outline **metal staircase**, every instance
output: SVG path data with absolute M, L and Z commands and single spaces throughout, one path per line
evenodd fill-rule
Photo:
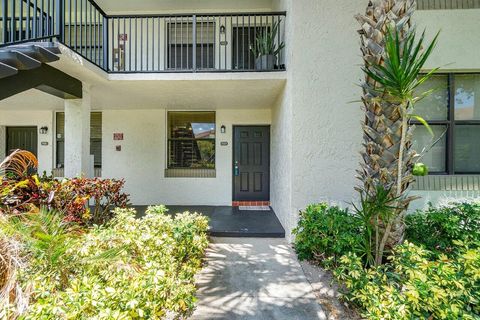
M 34 88 L 64 99 L 82 98 L 82 83 L 78 80 L 59 70 L 48 65 L 48 64 L 59 60 L 60 51 L 57 45 L 64 28 L 63 17 L 64 0 L 0 0 L 0 100 L 4 99 L 21 92 Z
M 197 143 L 194 139 L 193 128 L 191 126 L 188 128 L 177 128 L 173 133 L 173 137 L 175 140 L 169 142 L 173 144 L 170 150 L 170 166 L 183 168 L 190 167 L 195 163 L 201 160 L 201 155 L 200 150 Z
M 59 54 L 61 53 L 56 43 L 50 42 L 34 42 L 9 45 L 0 48 L 0 100 L 4 99 L 33 88 L 58 97 L 64 99 L 77 99 L 82 98 L 82 83 L 77 79 L 47 64 L 60 59 Z
M 42 63 L 50 63 L 59 60 L 60 49 L 52 43 L 46 42 L 39 42 L 37 43 L 30 43 L 8 46 L 9 47 L 0 48 L 0 79 L 1 79 L 16 75 L 21 71 L 27 71 L 42 67 Z

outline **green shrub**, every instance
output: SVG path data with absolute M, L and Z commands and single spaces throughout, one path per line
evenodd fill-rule
M 336 277 L 343 282 L 348 290 L 345 294 L 344 298 L 360 307 L 362 315 L 369 319 L 480 319 L 480 251 L 469 247 L 461 242 L 456 242 L 458 255 L 453 258 L 449 258 L 445 255 L 441 255 L 434 260 L 431 252 L 407 242 L 396 248 L 394 254 L 389 257 L 390 263 L 377 268 L 364 269 L 361 259 L 354 254 L 348 254 L 341 258 L 340 266 L 335 271 Z
M 195 295 L 194 275 L 199 271 L 204 252 L 208 244 L 206 233 L 209 221 L 204 217 L 196 214 L 185 213 L 172 217 L 166 214 L 165 206 L 150 207 L 145 217 L 141 219 L 135 219 L 135 210 L 117 209 L 114 218 L 104 226 L 95 226 L 88 230 L 65 233 L 67 226 L 58 218 L 54 224 L 60 226 L 58 237 L 55 232 L 56 228 L 46 228 L 39 224 L 25 224 L 24 231 L 30 229 L 32 237 L 23 237 L 29 232 L 20 232 L 29 260 L 26 268 L 20 271 L 19 279 L 24 292 L 30 292 L 30 304 L 20 318 L 25 319 L 160 319 L 168 317 L 174 319 L 184 318 L 190 315 L 194 309 Z M 65 246 L 59 246 L 60 256 L 48 253 L 51 245 L 37 245 L 39 238 L 48 243 L 48 238 L 68 237 Z M 52 265 L 61 266 L 61 271 Z M 35 232 L 41 229 L 43 233 Z
M 326 267 L 336 265 L 341 256 L 350 252 L 361 253 L 362 233 L 358 220 L 350 214 L 348 210 L 337 207 L 330 207 L 324 203 L 311 205 L 300 213 L 300 219 L 297 228 L 292 231 L 295 236 L 294 247 L 300 259 L 316 260 L 317 262 Z
M 471 241 L 480 241 L 480 203 L 453 203 L 449 205 L 437 208 L 431 207 L 427 210 L 423 212 L 419 211 L 406 217 L 406 222 L 407 226 L 406 233 L 406 238 L 410 241 L 418 245 L 423 245 L 429 250 L 446 253 L 450 253 L 455 250 L 456 245 L 453 243 L 457 240 L 468 242 Z
M 357 306 L 364 317 L 370 319 L 480 319 L 480 203 L 458 203 L 438 208 L 431 208 L 424 212 L 417 212 L 406 217 L 406 243 L 395 247 L 384 264 L 378 267 L 367 268 L 366 249 L 363 237 L 366 231 L 365 225 L 369 220 L 369 215 L 352 214 L 337 207 L 329 207 L 325 204 L 313 205 L 301 213 L 298 227 L 294 230 L 296 251 L 301 259 L 315 259 L 317 263 L 325 267 L 334 268 L 335 277 L 345 285 L 344 299 Z

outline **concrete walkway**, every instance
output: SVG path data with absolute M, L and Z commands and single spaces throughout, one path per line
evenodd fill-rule
M 245 319 L 265 320 L 269 319 L 280 320 L 286 319 L 291 320 L 326 319 L 326 315 L 317 301 L 312 288 L 305 276 L 295 254 L 284 239 L 232 238 L 212 238 L 212 243 L 207 252 L 207 264 L 197 278 L 198 294 L 198 306 L 192 318 L 202 320 L 226 319 L 230 320 Z

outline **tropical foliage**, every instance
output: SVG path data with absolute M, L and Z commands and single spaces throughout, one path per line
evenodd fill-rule
M 361 169 L 358 176 L 362 183 L 358 189 L 363 200 L 369 203 L 380 203 L 376 197 L 385 197 L 385 191 L 388 198 L 381 200 L 386 204 L 378 214 L 371 217 L 373 233 L 372 250 L 373 263 L 378 266 L 383 262 L 385 248 L 391 250 L 394 246 L 401 243 L 404 237 L 404 217 L 409 204 L 415 197 L 408 197 L 408 189 L 414 178 L 412 172 L 418 154 L 411 148 L 413 129 L 409 122 L 412 117 L 426 124 L 424 120 L 413 112 L 415 103 L 429 92 L 414 95 L 418 86 L 430 78 L 436 69 L 422 76 L 420 73 L 436 44 L 437 37 L 429 44 L 425 44 L 425 34 L 417 38 L 416 31 L 411 24 L 411 18 L 416 5 L 414 0 L 370 1 L 365 15 L 358 15 L 357 19 L 360 23 L 361 49 L 363 53 L 365 80 L 362 84 L 363 92 L 362 100 L 365 112 L 365 120 L 363 125 L 365 149 L 362 153 Z M 370 209 L 361 207 L 360 211 Z
M 183 213 L 173 217 L 167 214 L 164 206 L 150 207 L 143 219 L 135 219 L 135 210 L 117 209 L 113 219 L 105 225 L 84 229 L 64 220 L 61 214 L 41 210 L 38 214 L 10 215 L 1 216 L 0 228 L 6 237 L 3 241 L 14 241 L 19 244 L 23 268 L 10 267 L 16 274 L 12 281 L 16 284 L 6 287 L 9 291 L 0 310 L 0 319 L 12 319 L 19 316 L 23 319 L 161 319 L 165 318 L 178 319 L 187 317 L 193 311 L 195 300 L 194 276 L 201 266 L 201 259 L 208 243 L 206 233 L 208 226 L 207 219 L 196 214 Z
M 63 213 L 66 220 L 87 224 L 101 224 L 112 218 L 112 209 L 118 207 L 126 207 L 128 203 L 128 195 L 122 192 L 125 182 L 121 180 L 109 179 L 89 179 L 81 177 L 70 179 L 58 180 L 47 177 L 39 177 L 35 172 L 38 162 L 35 156 L 28 151 L 16 150 L 1 163 L 0 169 L 5 175 L 0 177 L 0 213 L 13 214 L 20 214 L 26 212 L 38 212 L 42 206 Z
M 67 220 L 88 224 L 100 224 L 104 223 L 113 217 L 112 208 L 123 208 L 127 207 L 129 200 L 129 196 L 122 191 L 125 181 L 113 179 L 100 179 L 98 178 L 90 179 L 80 178 L 67 179 L 60 181 L 52 181 L 47 184 L 49 192 L 48 206 L 53 209 L 64 212 Z
M 363 316 L 368 319 L 480 319 L 480 250 L 471 248 L 462 242 L 456 242 L 457 247 L 455 256 L 450 258 L 445 255 L 436 256 L 429 251 L 408 242 L 396 247 L 389 259 L 389 264 L 371 269 L 364 269 L 361 259 L 354 254 L 350 254 L 342 257 L 340 266 L 335 271 L 337 278 L 341 280 L 348 290 L 344 296 L 346 300 L 360 307 Z
M 480 319 L 480 203 L 459 202 L 407 215 L 406 241 L 401 245 L 397 245 L 382 265 L 376 266 L 369 264 L 369 247 L 365 244 L 367 239 L 371 239 L 371 231 L 365 228 L 367 216 L 323 204 L 309 206 L 301 215 L 299 226 L 296 230 L 295 248 L 300 258 L 312 260 L 316 263 L 333 271 L 337 279 L 346 287 L 343 298 L 358 307 L 365 318 L 374 319 Z M 363 206 L 374 209 L 378 204 L 370 203 Z
M 432 206 L 427 211 L 420 211 L 406 216 L 406 225 L 407 223 L 406 236 L 408 240 L 415 244 L 424 246 L 430 250 L 439 254 L 443 253 L 449 255 L 455 251 L 457 241 L 468 242 L 474 242 L 480 238 L 480 203 L 459 202 L 447 204 L 436 208 Z
M 330 207 L 324 203 L 311 205 L 301 212 L 298 227 L 293 230 L 295 237 L 294 245 L 299 258 L 303 260 L 313 260 L 325 267 L 332 267 L 337 265 L 341 257 L 349 252 L 354 252 L 361 256 L 363 251 L 362 246 L 361 225 L 357 219 L 347 210 L 336 207 Z

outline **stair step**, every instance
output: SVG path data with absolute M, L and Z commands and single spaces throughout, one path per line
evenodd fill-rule
M 41 66 L 41 62 L 26 55 L 18 51 L 12 50 L 8 51 L 0 51 L 0 61 L 4 64 L 8 65 L 19 70 L 29 70 L 37 68 Z
M 48 63 L 52 62 L 57 61 L 60 59 L 58 55 L 47 49 L 41 46 L 33 45 L 26 45 L 24 46 L 18 46 L 14 47 L 14 50 L 21 53 L 26 55 L 33 59 L 34 59 L 43 63 Z
M 15 75 L 18 73 L 18 69 L 12 67 L 6 64 L 0 62 L 0 79 Z
M 28 43 L 17 44 L 2 48 L 0 50 L 4 51 L 13 50 L 20 48 L 28 47 L 29 46 L 40 47 L 54 54 L 61 54 L 61 52 L 59 48 L 57 43 L 53 42 L 26 42 Z

